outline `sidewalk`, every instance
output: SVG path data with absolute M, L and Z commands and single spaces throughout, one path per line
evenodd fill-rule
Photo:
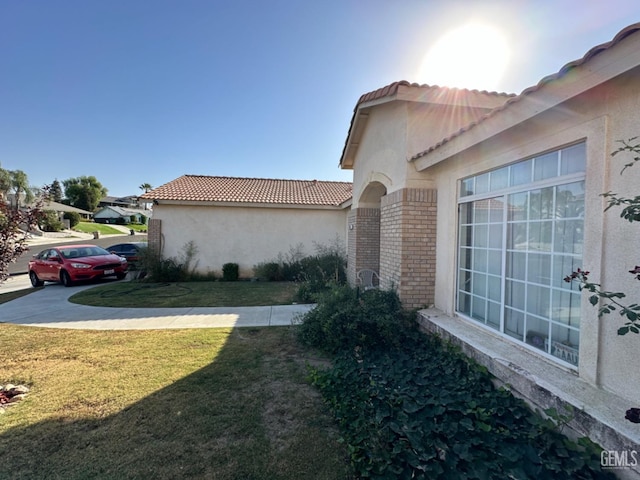
M 95 285 L 79 286 L 68 288 L 58 284 L 47 284 L 45 288 L 25 296 L 0 305 L 0 322 L 27 326 L 55 328 L 110 330 L 163 329 L 241 327 L 286 326 L 297 323 L 298 317 L 313 308 L 313 305 L 293 305 L 242 307 L 130 308 L 94 307 L 70 303 L 68 299 L 71 295 Z M 31 287 L 27 274 L 9 278 L 0 288 L 0 293 Z

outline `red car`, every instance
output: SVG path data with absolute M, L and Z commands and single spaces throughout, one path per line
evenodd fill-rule
M 127 267 L 127 262 L 125 258 L 115 255 L 100 247 L 89 245 L 76 245 L 60 246 L 44 250 L 31 259 L 28 266 L 30 281 L 34 287 L 41 286 L 46 281 L 60 282 L 68 287 L 77 281 L 87 281 L 109 276 L 115 276 L 119 279 L 125 278 Z

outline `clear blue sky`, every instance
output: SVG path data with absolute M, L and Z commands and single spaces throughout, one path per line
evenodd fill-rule
M 421 64 L 430 47 L 449 30 L 470 21 L 481 21 L 501 30 L 512 51 L 506 73 L 493 90 L 519 93 L 570 61 L 581 57 L 593 46 L 608 41 L 625 26 L 640 21 L 640 0 L 511 0 L 501 1 L 377 0 L 225 0 L 0 0 L 0 165 L 8 170 L 23 169 L 34 187 L 83 175 L 94 175 L 114 196 L 140 195 L 139 185 L 145 182 L 157 187 L 184 174 L 195 174 L 351 181 L 351 171 L 340 171 L 338 164 L 354 107 L 360 95 L 398 80 L 439 85 L 435 72 L 424 73 Z M 484 89 L 470 72 L 466 87 Z

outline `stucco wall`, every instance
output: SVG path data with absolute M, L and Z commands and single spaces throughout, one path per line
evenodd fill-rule
M 619 218 L 619 209 L 604 213 L 605 203 L 600 194 L 609 191 L 629 196 L 637 196 L 640 183 L 640 164 L 620 175 L 621 168 L 631 157 L 617 156 L 612 159 L 610 153 L 617 148 L 616 141 L 640 135 L 640 93 L 637 88 L 640 72 L 636 70 L 586 93 L 558 107 L 471 149 L 425 171 L 425 175 L 435 179 L 438 191 L 436 286 L 436 307 L 449 314 L 454 313 L 456 251 L 457 215 L 458 180 L 476 174 L 581 140 L 586 141 L 587 161 L 585 211 L 584 268 L 592 272 L 592 280 L 602 284 L 607 290 L 628 292 L 632 303 L 638 301 L 638 283 L 627 271 L 640 262 L 638 235 L 640 225 L 629 223 Z M 585 294 L 582 300 L 579 376 L 633 401 L 640 397 L 640 370 L 628 366 L 640 363 L 640 337 L 636 335 L 617 336 L 617 328 L 625 322 L 617 313 L 598 319 L 597 308 L 591 307 Z
M 315 254 L 314 244 L 331 245 L 338 241 L 345 246 L 347 209 L 256 208 L 249 207 L 174 205 L 160 204 L 154 207 L 153 218 L 161 221 L 163 253 L 167 257 L 179 257 L 186 243 L 193 240 L 198 250 L 197 261 L 197 270 L 204 273 L 211 271 L 220 273 L 223 264 L 230 262 L 238 263 L 242 277 L 253 277 L 253 266 L 261 262 L 275 260 L 279 254 L 287 254 L 292 247 L 302 244 L 306 254 Z

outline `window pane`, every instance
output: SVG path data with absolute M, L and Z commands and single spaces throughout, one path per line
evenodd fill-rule
M 507 260 L 506 266 L 507 264 L 506 274 L 507 278 L 509 278 L 521 280 L 525 280 L 526 276 L 526 253 L 516 252 L 507 252 L 506 256 Z
M 552 244 L 551 246 L 553 222 L 549 221 L 542 221 L 540 222 L 533 222 L 529 223 L 528 242 L 527 248 L 530 250 L 541 251 L 551 251 Z
M 497 302 L 501 301 L 501 281 L 500 277 L 490 275 L 487 277 L 488 285 L 488 297 L 489 299 Z
M 482 321 L 484 323 L 486 316 L 486 301 L 485 299 L 473 296 L 472 299 L 472 308 L 471 315 L 472 317 Z
M 554 187 L 531 191 L 529 199 L 529 220 L 546 219 L 552 218 L 554 213 L 553 205 L 554 199 Z
M 579 328 L 580 324 L 580 307 L 581 297 L 580 293 L 561 290 L 553 290 L 552 295 L 552 320 L 567 325 Z
M 469 224 L 473 223 L 472 210 L 473 203 L 464 203 L 459 205 L 459 224 Z
M 517 281 L 505 280 L 505 305 L 519 309 L 524 311 L 525 303 L 525 284 Z
M 472 258 L 472 249 L 468 248 L 460 248 L 460 256 L 459 260 L 460 264 L 460 268 L 469 269 L 470 271 L 472 264 L 471 265 Z
M 463 291 L 470 292 L 471 290 L 471 272 L 470 272 L 466 270 L 460 270 L 459 272 L 458 281 L 459 285 L 459 289 Z
M 577 182 L 556 187 L 557 191 L 556 200 L 556 205 L 557 203 L 555 214 L 556 218 L 584 218 L 584 182 Z
M 489 216 L 488 210 L 489 206 L 489 200 L 482 200 L 473 203 L 474 207 L 474 223 L 487 223 Z
M 560 152 L 561 162 L 560 174 L 564 175 L 586 171 L 586 143 L 582 143 L 565 149 Z
M 494 223 L 502 222 L 504 214 L 504 208 L 503 197 L 497 197 L 489 201 L 489 222 Z
M 500 304 L 493 302 L 488 302 L 488 309 L 486 323 L 491 327 L 499 330 L 500 326 Z
M 490 190 L 493 191 L 508 187 L 508 176 L 509 172 L 508 167 L 503 167 L 503 168 L 490 172 Z
M 583 220 L 568 220 L 566 221 L 556 221 L 554 245 L 554 251 L 562 253 L 582 254 L 583 239 Z
M 483 249 L 474 249 L 473 254 L 473 270 L 480 272 L 487 272 L 487 251 Z
M 528 276 L 527 280 L 530 282 L 549 285 L 551 281 L 551 255 L 530 253 L 528 257 Z
M 508 224 L 507 229 L 507 248 L 512 249 L 519 250 L 523 250 L 527 249 L 527 223 L 519 222 L 521 223 L 512 223 Z
M 567 283 L 563 279 L 582 266 L 580 259 L 576 257 L 567 255 L 553 255 L 553 263 L 552 286 L 569 290 L 573 290 L 577 291 L 580 285 L 576 282 Z
M 485 193 L 489 191 L 489 173 L 484 173 L 486 174 L 479 175 L 475 177 L 475 194 Z
M 520 185 L 526 183 L 530 183 L 532 178 L 532 160 L 528 160 L 511 165 L 510 169 L 511 173 L 510 184 L 511 186 Z
M 462 197 L 475 194 L 474 193 L 474 188 L 475 178 L 473 178 L 475 177 L 469 178 L 462 181 L 461 190 L 461 195 Z
M 470 314 L 471 300 L 471 296 L 468 294 L 464 293 L 460 293 L 458 299 L 458 311 L 465 314 Z
M 486 296 L 486 274 L 472 273 L 472 292 L 477 295 L 484 297 Z
M 493 224 L 489 226 L 489 235 L 488 244 L 489 248 L 502 248 L 502 224 Z
M 527 220 L 528 193 L 524 192 L 524 193 L 513 194 L 508 196 L 508 221 L 516 221 Z
M 480 247 L 485 248 L 488 246 L 488 225 L 477 225 L 474 229 L 474 243 L 476 247 Z
M 548 288 L 537 286 L 538 285 L 527 284 L 526 294 L 527 298 L 526 302 L 527 306 L 526 311 L 533 314 L 543 317 L 550 317 L 550 296 L 551 290 Z
M 498 250 L 488 250 L 488 273 L 495 275 L 501 275 L 502 271 L 502 252 Z
M 459 231 L 460 239 L 460 245 L 463 246 L 471 246 L 472 244 L 472 226 L 462 226 Z
M 541 180 L 558 176 L 558 151 L 534 158 L 534 181 Z
M 506 308 L 505 309 L 505 333 L 521 341 L 524 339 L 524 314 L 520 312 Z
M 548 351 L 549 323 L 547 321 L 531 316 L 527 316 L 527 322 L 526 343 L 531 345 L 544 351 Z

